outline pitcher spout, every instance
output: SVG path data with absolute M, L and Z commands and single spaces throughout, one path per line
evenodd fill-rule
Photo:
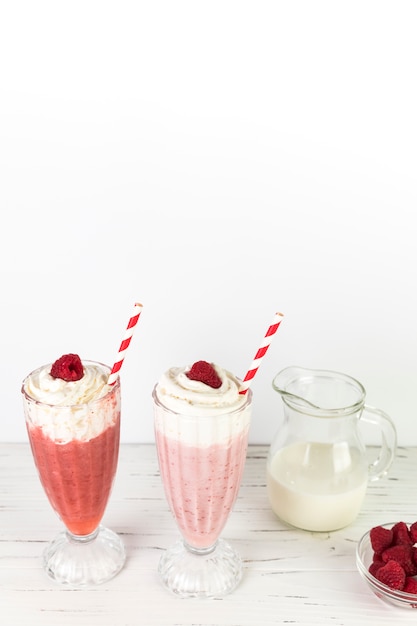
M 322 408 L 307 398 L 307 391 L 317 370 L 295 366 L 289 366 L 280 371 L 274 378 L 272 382 L 273 389 L 292 403 L 300 407 L 308 407 L 316 409 Z
M 314 410 L 318 416 L 321 412 L 327 416 L 348 415 L 360 410 L 364 403 L 365 397 L 365 390 L 362 384 L 352 377 L 337 371 L 312 369 L 295 366 L 290 366 L 278 373 L 273 380 L 273 388 L 281 395 L 284 402 L 301 411 L 309 411 Z

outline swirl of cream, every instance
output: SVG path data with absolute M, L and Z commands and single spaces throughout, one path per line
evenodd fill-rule
M 222 382 L 220 388 L 213 388 L 202 382 L 189 379 L 187 373 L 191 367 L 172 367 L 162 375 L 156 387 L 156 393 L 159 400 L 163 405 L 172 411 L 188 415 L 209 415 L 225 413 L 238 408 L 245 403 L 245 396 L 239 393 L 239 380 L 229 372 L 216 364 L 212 364 Z
M 80 380 L 74 381 L 66 381 L 59 378 L 55 378 L 50 375 L 51 365 L 45 366 L 38 369 L 31 373 L 26 380 L 24 385 L 24 389 L 27 395 L 36 400 L 45 404 L 57 406 L 67 406 L 84 404 L 103 396 L 108 392 L 107 382 L 109 371 L 104 369 L 104 366 L 87 362 L 83 362 L 84 370 L 84 375 Z

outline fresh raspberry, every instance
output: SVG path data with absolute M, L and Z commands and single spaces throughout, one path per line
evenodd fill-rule
M 405 571 L 398 562 L 391 560 L 381 567 L 376 571 L 375 578 L 392 589 L 398 590 L 402 590 L 404 588 L 406 577 Z
M 406 577 L 405 584 L 403 590 L 405 592 L 413 594 L 417 594 L 417 579 L 414 578 L 409 576 L 410 577 Z
M 417 522 L 414 522 L 414 523 L 410 525 L 409 530 L 410 537 L 413 544 L 417 543 Z
M 191 368 L 186 374 L 189 379 L 199 381 L 213 388 L 217 389 L 222 385 L 222 381 L 213 366 L 209 363 L 205 361 L 198 361 L 193 364 Z
M 368 570 L 375 578 L 376 574 L 376 573 L 380 567 L 383 567 L 386 563 L 379 558 L 375 558 L 374 560 L 369 567 Z
M 375 553 L 380 554 L 393 543 L 393 533 L 391 529 L 388 529 L 381 526 L 376 526 L 370 530 L 370 537 L 371 545 Z
M 67 354 L 62 356 L 53 363 L 50 374 L 53 378 L 60 378 L 67 382 L 80 380 L 84 374 L 84 369 L 80 357 L 76 354 Z
M 410 536 L 409 530 L 407 524 L 401 521 L 395 524 L 392 528 L 393 536 L 393 544 L 397 545 L 399 544 L 412 545 L 413 542 Z
M 381 556 L 382 560 L 386 563 L 391 560 L 395 561 L 401 565 L 405 572 L 407 576 L 412 576 L 417 574 L 417 567 L 413 559 L 413 547 L 410 545 L 402 544 L 398 544 L 390 547 L 383 551 Z

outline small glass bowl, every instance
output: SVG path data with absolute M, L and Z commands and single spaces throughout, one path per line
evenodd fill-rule
M 356 555 L 356 562 L 359 572 L 376 596 L 388 603 L 395 606 L 405 608 L 417 609 L 417 594 L 412 594 L 398 590 L 394 590 L 379 581 L 370 573 L 368 569 L 372 562 L 374 553 L 370 539 L 370 530 L 362 536 L 357 546 Z M 382 527 L 390 529 L 394 526 L 395 522 L 388 524 L 381 524 Z

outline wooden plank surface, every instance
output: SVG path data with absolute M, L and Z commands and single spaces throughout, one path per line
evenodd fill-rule
M 94 589 L 76 590 L 61 588 L 48 578 L 41 568 L 41 553 L 47 542 L 61 530 L 61 523 L 51 509 L 41 488 L 28 445 L 24 443 L 1 443 L 0 448 L 0 623 L 8 626 L 259 626 L 276 624 L 319 625 L 416 624 L 417 615 L 414 611 L 390 607 L 371 593 L 356 571 L 355 552 L 357 542 L 365 531 L 376 524 L 400 520 L 413 521 L 417 518 L 417 498 L 414 478 L 417 466 L 417 448 L 400 448 L 389 477 L 369 485 L 366 499 L 358 519 L 346 529 L 331 533 L 311 533 L 289 528 L 279 521 L 271 511 L 266 495 L 265 476 L 267 446 L 250 446 L 244 477 L 238 500 L 223 534 L 240 552 L 244 561 L 243 581 L 232 594 L 220 600 L 182 600 L 170 594 L 160 585 L 157 575 L 158 561 L 162 551 L 178 539 L 178 532 L 166 504 L 159 475 L 154 445 L 122 444 L 117 478 L 103 522 L 122 536 L 127 550 L 127 562 L 121 573 L 111 581 Z

